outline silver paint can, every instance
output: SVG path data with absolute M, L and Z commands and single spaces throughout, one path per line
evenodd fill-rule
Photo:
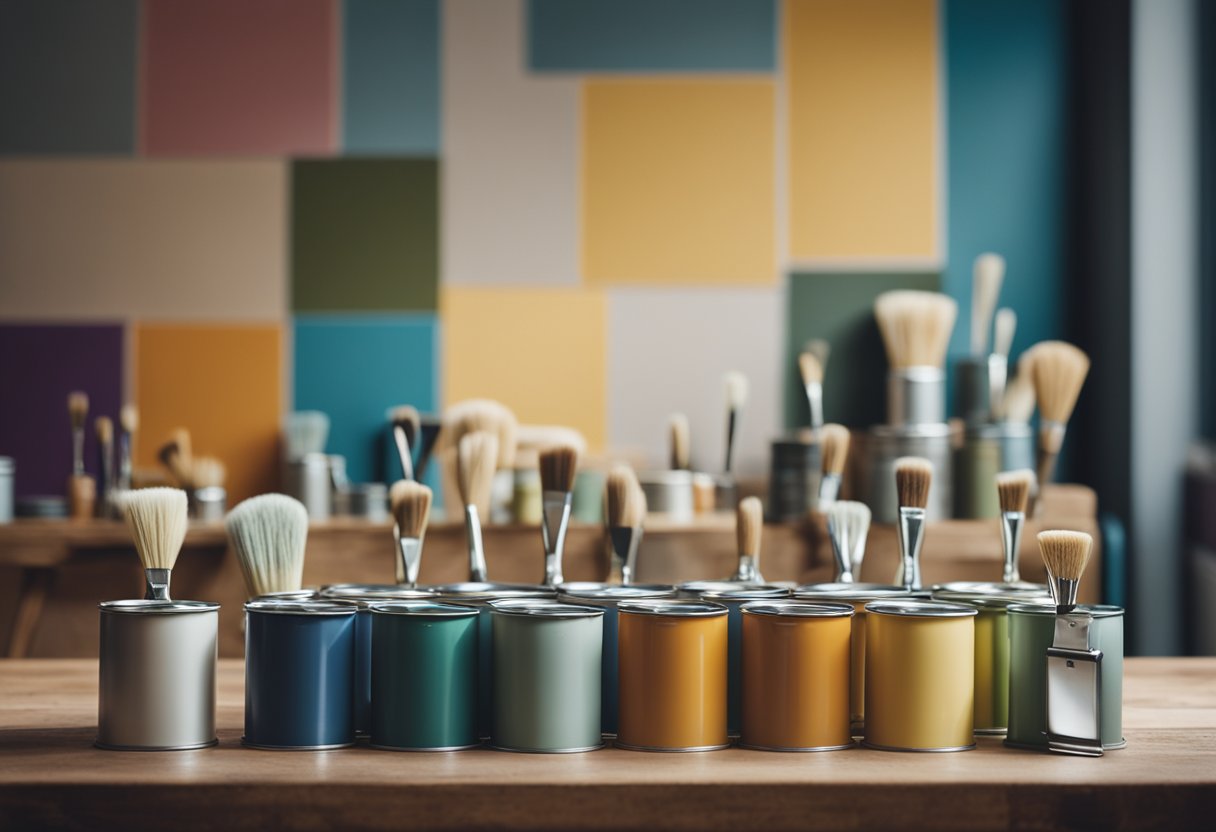
M 862 467 L 865 477 L 862 492 L 873 513 L 873 521 L 877 523 L 895 523 L 898 516 L 898 504 L 894 475 L 895 463 L 900 457 L 911 456 L 922 457 L 929 460 L 933 467 L 933 476 L 927 509 L 927 520 L 934 521 L 949 519 L 953 513 L 953 446 L 956 430 L 947 423 L 936 424 L 922 424 L 901 428 L 877 426 L 871 429 L 866 451 L 868 459 Z
M 311 520 L 327 520 L 333 512 L 333 491 L 330 473 L 330 459 L 324 453 L 311 453 L 296 459 L 287 460 L 283 466 L 283 488 L 285 493 L 295 498 L 304 504 Z
M 888 425 L 894 427 L 936 424 L 946 422 L 946 377 L 943 369 L 935 366 L 914 366 L 891 370 L 888 375 L 887 395 Z
M 223 521 L 226 511 L 226 503 L 227 499 L 226 490 L 220 486 L 209 486 L 192 490 L 189 494 L 189 503 L 190 517 L 199 521 L 213 523 Z
M 660 470 L 639 473 L 638 479 L 646 498 L 648 513 L 665 515 L 668 519 L 678 522 L 691 522 L 694 515 L 693 476 L 692 472 L 681 470 Z
M 370 483 L 353 483 L 344 491 L 334 492 L 334 514 L 353 517 L 376 523 L 387 522 L 389 518 L 388 503 L 388 489 L 383 483 L 374 482 Z

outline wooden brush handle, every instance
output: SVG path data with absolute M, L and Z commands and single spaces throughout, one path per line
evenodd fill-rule
M 93 517 L 96 503 L 97 495 L 96 481 L 88 474 L 74 474 L 69 477 L 67 485 L 67 492 L 69 515 L 72 519 L 88 519 Z

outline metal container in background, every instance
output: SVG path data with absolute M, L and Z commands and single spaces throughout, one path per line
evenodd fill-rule
M 512 505 L 512 522 L 519 524 L 538 525 L 542 522 L 542 491 L 539 470 L 534 467 L 514 470 Z
M 388 489 L 385 484 L 377 482 L 368 483 L 352 483 L 344 490 L 334 492 L 334 513 L 340 516 L 347 516 L 361 519 L 374 523 L 383 523 L 389 521 L 388 496 Z
M 569 753 L 593 750 L 602 746 L 600 697 L 604 609 L 563 603 L 550 599 L 509 599 L 489 603 L 492 624 L 494 709 L 492 736 L 493 747 L 504 750 L 543 753 Z
M 888 375 L 887 396 L 888 425 L 894 427 L 905 427 L 919 425 L 933 425 L 946 422 L 946 377 L 943 368 L 932 366 L 915 366 L 891 370 Z
M 989 424 L 992 415 L 990 399 L 991 393 L 989 357 L 978 358 L 969 356 L 956 361 L 954 366 L 955 378 L 955 414 L 964 420 L 968 427 Z
M 872 511 L 874 523 L 894 523 L 898 518 L 898 500 L 895 485 L 894 471 L 896 460 L 906 456 L 923 457 L 931 462 L 934 470 L 927 509 L 927 519 L 932 522 L 951 518 L 953 510 L 953 455 L 954 429 L 946 423 L 936 424 L 920 424 L 913 427 L 895 428 L 888 426 L 876 426 L 870 430 L 866 451 L 867 459 L 862 468 L 865 476 L 862 491 Z
M 13 521 L 15 507 L 14 498 L 15 488 L 14 484 L 15 478 L 15 463 L 12 458 L 0 456 L 0 524 L 6 524 Z
M 605 477 L 603 472 L 589 468 L 579 470 L 576 475 L 572 499 L 571 517 L 574 522 L 600 524 L 604 522 L 603 511 Z
M 954 516 L 960 519 L 991 519 L 1000 517 L 999 499 L 994 477 L 1000 472 L 1000 447 L 997 441 L 968 430 L 965 435 L 964 442 L 955 455 L 955 505 Z
M 702 600 L 724 606 L 728 609 L 728 628 L 727 725 L 728 735 L 733 738 L 740 735 L 742 716 L 741 691 L 742 687 L 742 643 L 743 639 L 741 606 L 752 601 L 786 598 L 791 594 L 787 587 L 771 586 L 759 588 L 748 588 L 740 587 L 702 591 L 699 596 Z
M 601 732 L 607 736 L 615 736 L 618 729 L 618 605 L 622 601 L 631 600 L 673 598 L 676 591 L 672 586 L 653 584 L 612 585 L 571 583 L 559 586 L 558 600 L 567 603 L 600 608 L 604 610 L 601 679 Z
M 194 601 L 124 600 L 100 603 L 99 699 L 97 747 L 115 750 L 183 750 L 216 745 L 215 716 L 218 604 Z
M 227 496 L 225 488 L 219 486 L 209 486 L 204 488 L 194 489 L 189 493 L 189 509 L 190 517 L 198 521 L 212 523 L 220 522 L 225 518 Z
M 330 474 L 330 459 L 324 453 L 311 453 L 298 458 L 285 461 L 283 465 L 283 491 L 303 503 L 311 520 L 324 520 L 329 518 L 333 512 L 333 489 Z
M 817 604 L 789 601 L 757 601 L 742 605 L 743 653 L 741 742 L 744 747 L 780 751 L 823 751 L 853 747 L 850 719 L 850 654 L 852 606 L 847 604 Z
M 15 502 L 15 516 L 23 518 L 63 519 L 68 517 L 69 510 L 67 501 L 64 497 L 56 495 L 34 495 L 20 498 Z
M 786 522 L 800 520 L 816 509 L 821 478 L 821 447 L 810 430 L 772 440 L 770 444 L 770 476 L 767 500 L 767 519 L 771 522 Z
M 369 735 L 371 723 L 372 657 L 372 619 L 370 608 L 373 603 L 434 599 L 434 592 L 424 589 L 411 589 L 399 585 L 355 584 L 333 584 L 322 588 L 318 594 L 321 599 L 351 603 L 357 608 L 354 630 L 355 655 L 353 700 L 355 729 L 358 736 Z
M 693 473 L 682 470 L 659 470 L 639 473 L 638 479 L 646 498 L 648 513 L 664 515 L 667 519 L 676 522 L 691 522 L 694 515 L 693 486 Z
M 627 749 L 653 751 L 707 751 L 728 747 L 726 678 L 727 674 L 728 610 L 719 604 L 693 600 L 644 600 L 619 603 L 619 723 L 616 745 Z
M 277 750 L 319 750 L 354 745 L 355 739 L 353 698 L 355 658 L 355 604 L 326 600 L 302 601 L 267 600 L 246 602 L 246 659 L 245 733 L 242 742 L 249 747 Z
M 1030 425 L 1026 423 L 1004 422 L 987 426 L 982 429 L 984 435 L 996 440 L 1000 448 L 1000 468 L 1001 472 L 1026 469 L 1035 470 L 1037 459 L 1036 436 Z
M 719 474 L 714 476 L 714 507 L 717 512 L 733 512 L 736 508 L 739 501 L 737 484 L 732 474 Z
M 1010 675 L 1008 733 L 1004 744 L 1013 747 L 1047 750 L 1046 723 L 1046 654 L 1054 639 L 1056 608 L 1048 604 L 1016 604 L 1007 609 L 1010 637 Z M 1122 699 L 1124 652 L 1124 609 L 1107 605 L 1077 605 L 1076 612 L 1094 616 L 1089 632 L 1090 644 L 1103 653 L 1100 673 L 1101 737 L 1103 749 L 1110 750 L 1122 748 L 1126 745 L 1122 728 Z
M 865 716 L 864 745 L 881 750 L 904 751 L 959 751 L 974 748 L 973 724 L 974 716 L 974 619 L 978 611 L 973 606 L 914 600 L 875 601 L 867 604 Z
M 477 609 L 426 600 L 373 603 L 370 609 L 372 624 L 372 702 L 370 740 L 373 747 L 392 750 L 449 751 L 473 747 L 480 744 L 476 724 L 477 651 Z

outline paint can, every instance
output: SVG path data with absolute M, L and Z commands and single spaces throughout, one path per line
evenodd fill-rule
M 977 735 L 1005 735 L 1008 723 L 1009 703 L 1010 645 L 1007 609 L 1015 603 L 1047 603 L 1050 599 L 1045 586 L 1031 584 L 959 583 L 935 586 L 932 595 L 933 600 L 975 606 L 978 611 L 975 621 L 974 680 L 974 730 Z
M 523 598 L 494 601 L 489 604 L 492 626 L 494 699 L 492 745 L 501 750 L 541 753 L 572 753 L 592 750 L 602 746 L 600 697 L 604 609 L 544 599 Z
M 881 750 L 902 751 L 957 751 L 973 749 L 974 620 L 978 610 L 971 606 L 918 600 L 892 600 L 867 603 L 865 718 L 864 745 Z
M 934 425 L 946 422 L 946 400 L 945 373 L 942 368 L 934 366 L 914 366 L 891 370 L 888 375 L 887 394 L 888 426 L 903 427 L 921 425 Z
M 694 515 L 693 484 L 693 473 L 683 470 L 660 470 L 638 473 L 638 479 L 646 498 L 648 513 L 664 515 L 668 520 L 675 522 L 691 522 Z
M 727 669 L 728 609 L 722 605 L 696 600 L 644 600 L 619 603 L 619 726 L 616 745 L 626 749 L 652 751 L 707 751 L 727 748 Z
M 1056 610 L 1052 604 L 1018 604 L 1009 607 L 1007 612 L 1010 632 L 1010 675 L 1008 732 L 1005 744 L 1012 747 L 1046 750 L 1046 654 L 1054 639 Z M 1104 750 L 1122 749 L 1126 744 L 1122 731 L 1122 703 L 1124 644 L 1124 609 L 1108 605 L 1078 605 L 1075 612 L 1092 614 L 1093 622 L 1089 629 L 1090 644 L 1103 653 L 1100 672 L 1101 739 Z
M 742 606 L 743 652 L 741 746 L 774 751 L 822 751 L 849 748 L 853 746 L 850 718 L 850 657 L 852 605 L 844 604 L 815 604 L 792 601 L 755 601 Z
M 627 600 L 673 598 L 676 592 L 672 586 L 653 584 L 614 585 L 569 583 L 559 587 L 558 600 L 567 603 L 600 608 L 604 610 L 601 677 L 601 731 L 606 736 L 616 736 L 618 727 L 618 603 Z
M 955 412 L 969 427 L 989 424 L 992 418 L 993 381 L 998 384 L 997 393 L 1003 390 L 1008 362 L 1006 357 L 994 354 L 978 358 L 970 356 L 955 361 Z
M 311 520 L 321 520 L 328 519 L 332 513 L 333 490 L 330 475 L 330 458 L 322 453 L 310 453 L 295 459 L 286 460 L 283 465 L 283 486 L 284 492 L 300 501 L 305 507 Z
M 276 750 L 318 750 L 354 745 L 355 604 L 329 600 L 297 601 L 271 600 L 246 602 L 246 684 L 244 744 L 251 747 Z
M 604 520 L 603 514 L 604 492 L 606 478 L 603 471 L 587 468 L 583 468 L 577 471 L 572 498 L 571 519 L 577 523 L 603 524 Z
M 389 521 L 388 500 L 388 490 L 385 484 L 377 482 L 352 483 L 345 490 L 334 492 L 334 514 L 358 518 L 371 523 L 384 523 Z
M 865 481 L 861 490 L 873 513 L 873 521 L 877 523 L 895 523 L 898 518 L 898 501 L 895 486 L 894 470 L 896 461 L 902 457 L 911 456 L 927 458 L 933 466 L 933 479 L 927 506 L 927 520 L 934 521 L 949 519 L 953 512 L 953 461 L 956 430 L 948 423 L 934 424 L 919 424 L 907 427 L 876 426 L 870 430 L 866 450 L 867 461 L 862 465 Z
M 10 457 L 0 456 L 0 524 L 6 524 L 12 522 L 14 515 L 14 499 L 15 461 Z
M 1000 447 L 997 441 L 969 430 L 965 435 L 963 445 L 956 451 L 955 466 L 955 517 L 962 519 L 983 519 L 998 518 L 1000 514 L 998 492 L 994 484 L 996 475 L 1000 472 Z
M 426 600 L 434 598 L 433 591 L 388 584 L 350 584 L 330 585 L 321 588 L 318 597 L 325 600 L 340 601 L 354 604 L 357 610 L 354 628 L 355 653 L 353 705 L 356 736 L 365 736 L 369 735 L 371 722 L 372 658 L 372 619 L 370 609 L 372 603 L 392 601 Z
M 998 450 L 997 470 L 1001 472 L 1024 469 L 1034 469 L 1036 465 L 1036 445 L 1035 436 L 1029 424 L 1023 423 L 1002 422 L 992 424 L 968 426 L 966 432 L 968 439 L 973 437 L 997 444 Z
M 699 597 L 705 601 L 722 605 L 728 609 L 727 716 L 728 737 L 739 738 L 741 729 L 742 647 L 743 636 L 741 606 L 752 601 L 786 598 L 791 594 L 788 588 L 776 586 L 758 588 L 735 588 L 723 590 L 710 590 L 702 592 Z
M 371 746 L 388 750 L 449 751 L 475 747 L 480 743 L 476 727 L 477 642 L 477 609 L 440 603 L 430 600 L 375 602 L 369 607 L 372 624 L 372 686 L 370 736 Z
M 777 583 L 753 583 L 725 580 L 695 580 L 685 582 L 676 586 L 676 597 L 684 599 L 699 599 L 705 592 L 727 592 L 739 590 L 754 590 L 758 591 L 769 590 L 776 592 L 773 597 L 777 597 L 783 594 L 789 594 L 791 587 L 785 584 Z
M 821 446 L 811 431 L 803 431 L 796 434 L 772 440 L 770 444 L 770 476 L 767 506 L 769 522 L 789 522 L 803 519 L 809 511 L 816 511 L 821 477 Z
M 852 606 L 855 614 L 851 620 L 850 701 L 850 717 L 855 736 L 860 736 L 864 728 L 865 654 L 866 644 L 866 614 L 865 605 L 871 601 L 907 599 L 915 597 L 927 597 L 927 593 L 913 593 L 899 586 L 868 583 L 821 583 L 801 586 L 795 589 L 792 597 L 795 601 L 815 603 L 846 603 Z
M 319 597 L 316 589 L 310 587 L 297 590 L 286 590 L 268 593 L 257 596 L 250 600 L 281 600 L 300 601 L 313 600 Z
M 221 522 L 224 518 L 226 511 L 226 490 L 220 486 L 209 486 L 195 489 L 189 492 L 189 503 L 190 517 L 201 522 L 214 523 Z
M 484 740 L 490 739 L 493 719 L 493 656 L 492 625 L 489 604 L 497 600 L 533 598 L 555 598 L 556 588 L 537 585 L 487 582 L 462 582 L 425 587 L 435 593 L 435 599 L 441 602 L 474 607 L 479 610 L 478 629 L 478 676 L 477 691 L 478 705 L 477 714 L 478 736 Z
M 215 718 L 217 642 L 219 604 L 198 601 L 122 600 L 99 603 L 100 617 L 98 730 L 96 747 L 114 750 L 183 750 L 216 745 Z

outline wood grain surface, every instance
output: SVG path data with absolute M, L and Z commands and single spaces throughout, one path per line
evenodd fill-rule
M 805 754 L 731 750 L 689 754 L 658 754 L 611 749 L 576 755 L 528 755 L 483 750 L 449 753 L 393 753 L 361 747 L 327 752 L 265 752 L 240 747 L 244 676 L 240 661 L 221 660 L 218 705 L 219 747 L 191 752 L 107 752 L 94 749 L 97 666 L 93 660 L 0 660 L 0 830 L 67 829 L 303 830 L 512 829 L 842 830 L 1155 829 L 1210 828 L 1216 805 L 1216 659 L 1130 659 L 1126 666 L 1124 721 L 1128 747 L 1093 760 L 1005 749 L 996 738 L 981 738 L 976 751 L 945 754 L 902 754 L 861 749 Z

